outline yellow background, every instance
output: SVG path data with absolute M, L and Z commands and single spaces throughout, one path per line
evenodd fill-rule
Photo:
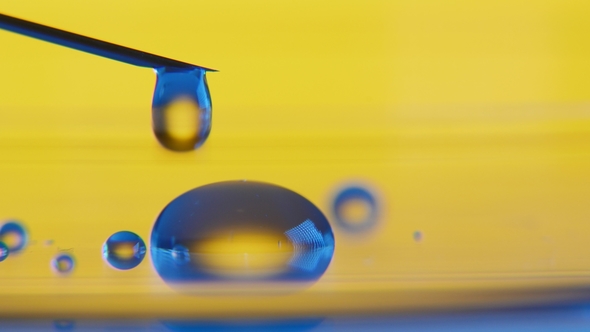
M 213 127 L 208 142 L 195 152 L 178 154 L 161 149 L 151 132 L 151 102 L 156 76 L 150 69 L 134 67 L 0 30 L 0 60 L 3 64 L 0 85 L 0 216 L 23 220 L 33 241 L 25 252 L 0 263 L 0 315 L 111 315 L 130 316 L 293 315 L 498 305 L 587 296 L 582 290 L 590 284 L 590 259 L 585 249 L 590 241 L 590 154 L 590 3 L 581 1 L 179 1 L 141 1 L 1 1 L 0 12 L 221 71 L 207 75 L 213 101 Z M 333 224 L 337 244 L 334 259 L 324 277 L 309 289 L 288 295 L 242 296 L 236 293 L 214 296 L 186 296 L 169 289 L 154 272 L 148 255 L 138 268 L 124 272 L 112 270 L 102 261 L 100 247 L 107 237 L 118 230 L 132 230 L 148 241 L 155 217 L 168 202 L 185 191 L 204 184 L 231 179 L 259 180 L 284 186 L 309 198 L 333 220 L 328 204 L 338 188 L 350 183 L 363 183 L 376 192 L 382 209 L 377 227 L 367 234 L 348 234 Z M 50 258 L 60 250 L 71 250 L 78 261 L 70 277 L 56 277 L 49 267 Z M 422 242 L 414 241 L 413 232 L 422 231 Z

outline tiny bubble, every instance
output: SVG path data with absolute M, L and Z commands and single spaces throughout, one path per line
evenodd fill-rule
M 423 235 L 421 231 L 416 231 L 413 233 L 413 237 L 416 242 L 421 242 L 423 237 Z

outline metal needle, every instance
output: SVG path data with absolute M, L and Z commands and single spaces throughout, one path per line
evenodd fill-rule
M 143 67 L 160 68 L 164 67 L 181 69 L 200 68 L 209 71 L 214 71 L 214 70 L 179 61 L 130 48 L 100 40 L 28 21 L 6 15 L 0 14 L 0 28 L 13 32 L 42 40 L 63 46 L 97 55 L 130 64 Z

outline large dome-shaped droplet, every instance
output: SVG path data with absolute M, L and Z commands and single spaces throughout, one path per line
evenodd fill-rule
M 154 133 L 161 144 L 168 149 L 175 151 L 191 151 L 203 144 L 207 138 L 211 129 L 211 115 L 212 109 L 211 100 L 205 76 L 207 70 L 199 68 L 186 69 L 160 68 L 157 71 L 157 81 L 152 104 L 152 119 Z
M 303 284 L 315 281 L 322 276 L 331 261 L 334 250 L 334 237 L 329 223 L 320 210 L 306 198 L 290 190 L 271 184 L 246 181 L 230 181 L 207 185 L 188 191 L 175 199 L 161 212 L 152 230 L 151 243 L 152 260 L 159 275 L 169 284 L 190 290 L 207 290 L 210 284 L 246 283 L 267 285 L 271 282 Z

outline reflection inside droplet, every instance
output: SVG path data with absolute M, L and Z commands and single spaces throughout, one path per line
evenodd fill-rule
M 334 249 L 334 238 L 328 221 L 315 205 L 300 195 L 284 188 L 269 184 L 247 181 L 232 181 L 212 184 L 194 189 L 176 198 L 165 208 L 157 219 L 152 231 L 151 248 L 152 260 L 157 271 L 164 280 L 172 285 L 201 284 L 205 282 L 294 282 L 298 283 L 315 281 L 325 272 L 331 260 Z
M 186 69 L 160 68 L 157 71 L 157 81 L 152 106 L 152 112 L 153 130 L 159 142 L 165 147 L 174 151 L 190 151 L 204 143 L 208 136 L 211 128 L 211 101 L 205 76 L 206 70 L 199 68 Z
M 144 257 L 146 252 L 146 247 L 144 241 L 135 233 L 127 231 L 120 231 L 110 236 L 103 245 L 103 258 L 114 268 L 122 270 L 127 270 L 135 267 L 140 264 Z

